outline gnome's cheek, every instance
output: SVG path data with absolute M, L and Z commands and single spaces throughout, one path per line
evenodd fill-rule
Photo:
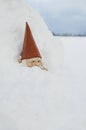
M 32 67 L 33 66 L 31 61 L 26 60 L 26 64 L 28 67 Z
M 41 60 L 40 65 L 41 66 L 43 66 L 43 62 Z

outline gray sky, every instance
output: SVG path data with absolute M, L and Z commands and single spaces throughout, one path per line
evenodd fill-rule
M 56 33 L 85 33 L 86 31 L 86 0 L 28 0 L 28 1 L 34 8 L 38 10 L 41 15 L 42 15 L 50 30 L 54 31 Z

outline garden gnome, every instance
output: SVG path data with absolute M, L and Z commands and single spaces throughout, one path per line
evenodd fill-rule
M 24 60 L 26 61 L 26 65 L 29 67 L 37 66 L 44 70 L 48 70 L 43 66 L 42 58 L 40 53 L 37 47 L 33 37 L 29 26 L 27 22 L 26 23 L 25 35 L 24 40 L 23 47 L 21 55 L 21 58 L 19 59 L 19 63 L 21 63 L 23 59 Z

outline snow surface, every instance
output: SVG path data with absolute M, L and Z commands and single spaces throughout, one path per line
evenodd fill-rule
M 77 39 L 69 38 L 65 39 L 65 38 L 60 39 L 59 37 L 53 37 L 51 33 L 40 15 L 28 5 L 28 3 L 21 0 L 0 0 L 0 60 L 0 116 L 0 130 L 59 130 L 70 130 L 68 129 L 74 130 L 78 129 L 79 130 L 86 130 L 86 107 L 85 103 L 86 99 L 85 92 L 85 88 L 86 84 L 85 79 L 86 75 L 85 70 L 86 72 L 85 63 L 86 65 L 85 58 L 86 53 L 85 51 L 86 47 L 85 43 L 86 39 L 81 39 L 75 38 Z M 18 64 L 17 60 L 22 49 L 23 40 L 24 38 L 25 24 L 26 20 L 30 26 L 38 47 L 42 55 L 45 65 L 48 69 L 48 72 L 40 70 L 38 67 L 29 68 L 24 65 L 26 64 Z M 76 52 L 77 49 L 77 54 Z
M 73 38 L 72 37 L 68 38 L 62 38 L 61 40 L 64 46 L 64 84 L 65 82 L 64 87 L 65 85 L 64 92 L 62 96 L 64 96 L 64 104 L 63 106 L 65 111 L 67 112 L 65 117 L 66 117 L 68 121 L 64 124 L 64 128 L 60 129 L 63 130 L 63 129 L 66 130 L 70 129 L 73 130 L 86 130 L 86 59 L 86 37 L 77 37 Z M 68 115 L 68 119 L 67 117 Z

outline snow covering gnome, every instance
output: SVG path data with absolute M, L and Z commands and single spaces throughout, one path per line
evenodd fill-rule
M 19 58 L 19 63 L 22 63 L 22 60 L 25 60 L 26 61 L 26 65 L 29 67 L 37 66 L 41 68 L 42 69 L 47 71 L 47 70 L 43 65 L 42 58 L 40 53 L 37 47 L 33 37 L 29 26 L 27 22 L 26 23 L 25 35 L 24 40 L 23 47 L 20 59 Z

